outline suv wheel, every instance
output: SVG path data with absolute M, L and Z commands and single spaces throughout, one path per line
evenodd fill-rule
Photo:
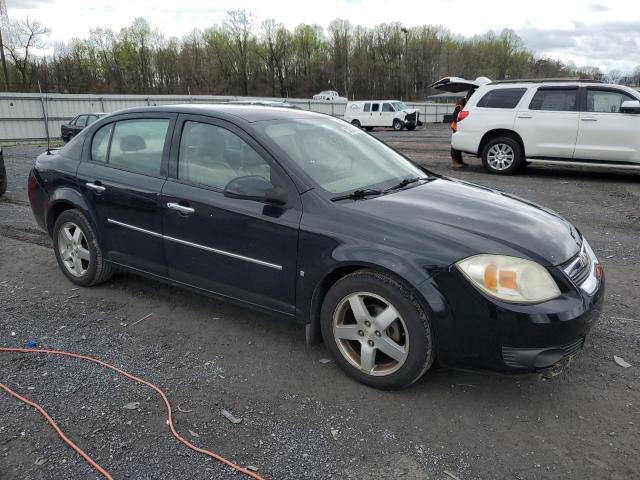
M 104 260 L 101 249 L 98 243 L 95 233 L 86 218 L 80 211 L 74 209 L 64 211 L 56 220 L 53 231 L 54 250 L 59 266 L 67 278 L 74 283 L 81 286 L 92 286 L 108 280 L 112 274 L 113 267 Z
M 403 124 L 400 120 L 396 119 L 393 122 L 392 126 L 395 131 L 399 131 L 402 130 L 403 126 Z
M 388 275 L 363 269 L 346 276 L 333 285 L 325 297 L 321 312 L 321 325 L 324 343 L 340 367 L 350 376 L 361 382 L 377 388 L 394 389 L 409 386 L 420 378 L 433 363 L 434 355 L 432 330 L 424 310 L 418 301 L 408 289 Z
M 353 120 L 352 120 L 351 124 L 356 127 L 359 128 L 361 128 L 361 124 L 359 120 L 355 119 Z
M 506 175 L 512 173 L 521 168 L 523 161 L 522 149 L 517 141 L 510 137 L 497 137 L 489 141 L 485 146 L 482 153 L 482 162 L 485 169 L 490 173 Z

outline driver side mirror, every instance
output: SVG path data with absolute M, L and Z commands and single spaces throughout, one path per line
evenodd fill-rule
M 623 113 L 629 113 L 636 114 L 640 113 L 640 101 L 638 100 L 631 100 L 627 101 L 623 101 L 620 107 L 620 112 Z
M 263 177 L 255 175 L 252 176 L 245 176 L 236 178 L 230 181 L 225 187 L 223 192 L 225 197 L 238 199 L 249 200 L 277 205 L 285 205 L 288 200 L 287 191 L 281 187 L 276 187 L 270 182 Z

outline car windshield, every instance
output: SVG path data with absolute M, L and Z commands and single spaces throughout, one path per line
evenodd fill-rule
M 396 111 L 399 111 L 407 109 L 407 106 L 402 102 L 393 102 L 393 105 Z
M 331 193 L 342 193 L 365 189 L 382 189 L 396 184 L 404 178 L 426 177 L 425 172 L 393 150 L 359 129 L 340 119 L 329 118 L 327 119 L 302 119 L 279 121 L 256 122 L 255 126 L 263 132 L 291 161 L 297 165 L 316 183 L 325 190 Z

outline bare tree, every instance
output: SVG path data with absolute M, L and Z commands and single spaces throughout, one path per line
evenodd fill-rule
M 36 65 L 30 61 L 30 57 L 34 49 L 43 48 L 43 37 L 49 33 L 49 29 L 38 20 L 27 18 L 10 22 L 8 27 L 4 45 L 19 75 L 22 88 L 30 88 L 31 86 Z
M 245 10 L 240 11 L 229 11 L 223 25 L 230 35 L 231 39 L 230 46 L 234 54 L 235 58 L 236 69 L 240 77 L 242 84 L 242 90 L 244 95 L 249 95 L 249 73 L 248 69 L 249 59 L 249 45 L 252 34 L 254 20 L 252 15 Z
M 616 69 L 612 69 L 606 76 L 606 82 L 610 84 L 618 84 L 622 78 L 624 76 L 623 75 L 622 71 Z

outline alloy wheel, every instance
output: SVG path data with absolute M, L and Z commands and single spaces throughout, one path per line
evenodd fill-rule
M 69 273 L 77 277 L 83 276 L 89 268 L 90 264 L 90 252 L 85 234 L 77 224 L 72 222 L 67 222 L 63 224 L 58 233 L 58 250 L 63 264 Z
M 368 292 L 358 292 L 345 296 L 334 311 L 333 320 L 333 335 L 340 352 L 349 363 L 368 375 L 377 376 L 389 375 L 400 369 L 407 359 L 409 344 L 408 330 L 404 321 L 397 310 L 389 301 L 378 295 Z
M 491 168 L 498 171 L 507 170 L 513 163 L 515 158 L 515 154 L 512 147 L 505 143 L 497 143 L 492 146 L 487 153 L 487 161 Z

